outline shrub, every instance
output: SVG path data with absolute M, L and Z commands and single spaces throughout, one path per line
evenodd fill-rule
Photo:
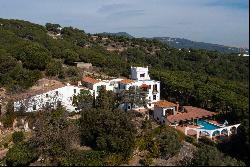
M 72 150 L 62 156 L 57 157 L 57 161 L 59 166 L 101 166 L 105 165 L 104 163 L 106 155 L 106 153 L 102 151 L 82 151 Z
M 124 156 L 120 154 L 109 154 L 106 159 L 105 162 L 108 166 L 112 166 L 116 165 L 115 166 L 127 163 L 126 161 L 127 159 L 125 158 L 124 160 Z
M 12 135 L 12 141 L 15 143 L 22 142 L 23 141 L 25 137 L 22 131 L 18 131 L 20 132 L 14 132 Z
M 200 139 L 199 137 L 199 142 L 202 142 L 200 143 L 208 145 L 212 146 L 216 146 L 216 145 L 213 141 L 206 137 L 201 137 Z
M 28 165 L 32 162 L 35 161 L 38 157 L 35 151 L 30 147 L 29 147 L 27 143 L 17 143 L 7 152 L 6 157 L 6 165 L 9 166 L 19 166 L 17 165 L 24 166 Z
M 14 109 L 14 105 L 13 101 L 9 101 L 7 104 L 6 108 L 6 112 L 2 118 L 2 120 L 1 120 L 3 124 L 4 128 L 8 128 L 12 127 L 15 117 Z
M 139 163 L 144 166 L 148 166 L 152 164 L 153 163 L 153 159 L 149 156 L 148 155 L 144 158 L 139 160 Z
M 135 127 L 131 119 L 128 114 L 122 111 L 118 110 L 113 111 L 101 109 L 93 109 L 82 112 L 82 117 L 81 115 L 80 122 L 81 140 L 83 144 L 91 146 L 95 149 L 112 153 L 123 153 L 124 157 L 128 156 L 132 153 L 135 142 Z
M 222 153 L 215 147 L 207 145 L 203 145 L 195 152 L 193 161 L 193 165 L 198 166 L 244 166 L 244 163 L 235 159 L 225 155 Z
M 189 136 L 185 136 L 185 141 L 186 141 L 192 144 L 196 144 L 196 139 L 193 137 Z

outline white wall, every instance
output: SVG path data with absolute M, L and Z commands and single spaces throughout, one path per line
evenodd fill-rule
M 69 111 L 73 111 L 75 110 L 75 106 L 72 105 L 73 97 L 75 95 L 79 94 L 81 89 L 84 89 L 76 86 L 68 85 L 63 87 L 49 91 L 45 93 L 36 95 L 31 97 L 27 99 L 22 100 L 15 102 L 14 103 L 14 110 L 17 111 L 18 111 L 23 103 L 26 108 L 26 112 L 31 112 L 36 111 L 45 107 L 47 102 L 53 107 L 56 107 L 58 101 L 61 101 L 61 104 Z M 36 105 L 36 110 L 33 110 L 33 106 Z
M 145 67 L 131 67 L 131 79 L 136 80 L 150 80 L 150 78 L 148 72 L 148 67 L 144 68 Z M 141 74 L 144 74 L 144 77 L 140 77 Z
M 155 107 L 154 110 L 153 115 L 154 119 L 162 123 L 164 123 L 163 121 L 167 122 L 166 121 L 166 119 L 167 111 L 165 110 L 172 109 L 174 110 L 174 113 L 176 113 L 176 109 L 175 106 L 171 106 L 169 107 L 164 108 L 160 107 Z
M 162 111 L 164 111 L 163 108 L 157 107 L 155 107 L 154 110 L 153 115 L 154 119 L 161 123 L 163 123 L 164 120 L 165 122 L 165 114 L 167 114 Z

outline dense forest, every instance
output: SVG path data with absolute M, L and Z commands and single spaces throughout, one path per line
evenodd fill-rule
M 121 52 L 108 52 L 105 48 L 101 46 L 99 40 L 93 41 L 90 35 L 81 30 L 71 27 L 65 27 L 59 29 L 60 25 L 47 23 L 43 26 L 20 20 L 12 20 L 0 19 L 0 87 L 5 87 L 9 93 L 15 93 L 20 92 L 34 85 L 38 79 L 47 76 L 53 76 L 63 80 L 70 73 L 74 75 L 76 72 L 74 67 L 65 69 L 62 65 L 72 66 L 75 61 L 91 62 L 94 66 L 100 67 L 102 71 L 111 76 L 129 76 L 130 66 L 149 66 L 150 70 L 150 74 L 153 78 L 161 81 L 161 97 L 170 101 L 177 101 L 182 105 L 191 105 L 201 107 L 209 110 L 218 112 L 219 114 L 217 119 L 226 118 L 230 124 L 241 122 L 240 130 L 238 134 L 226 143 L 221 143 L 216 147 L 226 154 L 248 163 L 249 135 L 249 61 L 249 57 L 241 57 L 235 54 L 224 54 L 217 52 L 204 50 L 186 49 L 176 49 L 171 47 L 156 40 L 150 40 L 107 35 L 109 39 L 115 42 L 120 42 L 124 44 L 130 43 L 129 47 L 125 50 Z M 60 38 L 52 38 L 47 32 L 56 34 L 60 33 Z M 160 48 L 155 51 L 154 48 Z M 226 148 L 222 146 L 227 144 Z

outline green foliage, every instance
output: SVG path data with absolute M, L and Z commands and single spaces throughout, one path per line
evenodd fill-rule
M 181 147 L 181 143 L 178 137 L 178 133 L 175 132 L 171 130 L 166 130 L 168 131 L 163 131 L 159 134 L 157 136 L 157 143 L 159 143 L 160 152 L 161 156 L 166 157 L 170 157 L 177 153 L 180 149 Z
M 17 131 L 19 132 L 14 132 L 12 135 L 12 140 L 14 143 L 18 143 L 23 141 L 25 138 L 25 137 L 22 131 Z
M 3 124 L 4 128 L 11 128 L 13 125 L 14 120 L 16 116 L 15 117 L 14 109 L 14 105 L 13 101 L 9 101 L 6 106 L 6 112 L 2 118 L 2 120 L 1 120 Z
M 41 72 L 39 71 L 34 70 L 34 71 L 29 70 L 22 68 L 22 67 L 19 63 L 13 70 L 9 72 L 5 82 L 6 86 L 7 84 L 7 89 L 13 93 L 21 91 L 30 87 L 34 85 L 37 80 L 41 78 Z
M 45 26 L 48 31 L 53 31 L 51 32 L 59 33 L 60 32 L 59 27 L 60 29 L 60 25 L 58 24 L 45 23 L 47 24 Z
M 148 100 L 146 99 L 147 95 L 147 93 L 141 89 L 136 88 L 134 87 L 130 87 L 129 90 L 125 90 L 119 93 L 118 96 L 118 100 L 120 104 L 129 104 L 133 107 L 131 108 L 132 110 L 134 105 L 138 106 L 142 106 L 146 108 L 147 108 L 147 104 L 146 106 Z
M 238 140 L 233 140 L 241 149 L 238 150 L 232 147 L 237 153 L 246 161 L 248 161 L 248 156 L 245 152 L 241 155 L 242 148 L 249 148 L 249 137 L 248 124 L 243 120 L 249 116 L 249 58 L 238 56 L 235 54 L 228 55 L 204 50 L 184 49 L 179 50 L 174 48 L 169 47 L 155 40 L 149 40 L 134 38 L 130 39 L 122 37 L 117 37 L 109 36 L 109 41 L 120 42 L 128 49 L 119 54 L 115 52 L 110 53 L 101 46 L 100 40 L 92 41 L 84 31 L 69 27 L 64 27 L 61 31 L 62 39 L 54 39 L 47 35 L 47 30 L 58 33 L 58 27 L 61 25 L 48 23 L 45 27 L 25 21 L 0 19 L 1 26 L 0 31 L 0 86 L 6 87 L 8 91 L 15 92 L 21 91 L 30 87 L 42 76 L 40 72 L 45 70 L 47 76 L 58 76 L 61 80 L 70 75 L 75 81 L 74 75 L 78 72 L 66 71 L 60 72 L 61 67 L 59 63 L 55 63 L 56 59 L 60 59 L 69 65 L 73 65 L 73 61 L 80 61 L 92 63 L 94 66 L 101 67 L 102 71 L 109 75 L 116 76 L 129 76 L 129 68 L 131 65 L 136 66 L 144 66 L 148 65 L 151 69 L 150 72 L 151 77 L 161 81 L 161 97 L 173 101 L 179 101 L 181 105 L 191 105 L 204 108 L 213 111 L 219 112 L 218 119 L 226 119 L 231 123 L 244 123 L 241 130 L 242 134 Z M 90 48 L 84 48 L 85 44 L 90 44 Z
M 67 49 L 63 51 L 63 56 L 65 59 L 65 63 L 71 65 L 73 65 L 75 61 L 76 62 L 79 61 L 79 57 L 77 53 L 75 51 L 68 49 Z
M 131 120 L 131 117 L 126 113 L 122 111 L 118 110 L 113 111 L 100 109 L 89 109 L 81 113 L 80 123 L 80 127 L 82 142 L 84 144 L 89 145 L 98 150 L 103 150 L 108 152 L 117 153 L 122 153 L 126 157 L 132 153 L 135 139 L 135 128 Z
M 92 108 L 93 106 L 94 108 L 94 97 L 92 96 L 90 91 L 88 90 L 82 90 L 81 89 L 80 94 L 74 96 L 73 99 L 73 104 L 80 110 L 84 111 Z
M 28 144 L 29 143 L 17 143 L 7 152 L 6 157 L 6 165 L 9 166 L 24 166 L 28 165 L 32 162 L 36 160 L 38 158 L 35 150 L 31 148 Z
M 64 156 L 62 157 L 58 157 L 57 159 L 59 167 L 60 166 L 105 166 L 105 163 L 106 153 L 102 151 L 76 151 L 72 150 Z
M 205 145 L 216 146 L 215 142 L 214 142 L 210 139 L 206 137 L 200 137 L 198 142 L 201 144 Z
M 237 161 L 237 160 L 225 155 L 217 150 L 216 147 L 205 145 L 198 148 L 197 152 L 195 152 L 194 156 L 193 165 L 198 166 L 244 166 L 244 163 L 240 161 Z
M 141 137 L 137 140 L 137 145 L 140 151 L 145 150 L 149 151 L 150 158 L 151 157 L 158 157 L 160 156 L 166 158 L 166 159 L 176 154 L 180 149 L 182 145 L 181 142 L 183 140 L 179 133 L 174 129 L 170 127 L 166 127 L 162 126 L 163 127 L 158 127 L 152 130 L 148 131 Z
M 77 144 L 79 139 L 77 126 L 67 120 L 67 114 L 64 108 L 57 108 L 56 110 L 52 110 L 48 109 L 49 110 L 39 111 L 39 112 L 36 117 L 37 120 L 35 124 L 35 128 L 33 137 L 31 139 L 32 143 L 38 148 L 38 152 L 44 156 L 48 156 L 54 159 L 57 157 L 66 153 L 72 148 L 73 144 Z
M 122 164 L 126 164 L 127 162 L 127 157 L 126 159 L 122 153 L 119 154 L 115 153 L 108 153 L 110 154 L 106 156 L 105 161 L 105 165 L 110 166 L 118 166 Z
M 100 89 L 98 97 L 96 99 L 96 106 L 95 104 L 96 108 L 97 108 L 105 110 L 111 110 L 115 108 L 115 94 L 111 91 L 107 91 L 104 87 L 100 87 L 102 88 Z
M 197 143 L 195 138 L 191 136 L 186 136 L 185 138 L 185 142 L 186 141 L 192 144 L 196 145 L 196 143 Z
M 149 166 L 153 163 L 153 159 L 151 157 L 147 156 L 143 159 L 141 159 L 140 158 L 139 163 L 144 166 Z
M 59 61 L 53 60 L 46 65 L 46 75 L 51 76 L 59 76 L 59 74 L 63 72 L 62 69 L 62 63 Z
M 249 120 L 248 118 L 243 120 L 241 125 L 238 127 L 236 135 L 232 135 L 230 140 L 228 140 L 218 143 L 218 147 L 221 151 L 226 153 L 232 156 L 242 160 L 247 164 L 245 165 L 249 165 L 248 155 L 249 149 Z

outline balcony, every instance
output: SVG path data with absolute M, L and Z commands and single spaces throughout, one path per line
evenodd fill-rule
M 159 91 L 155 89 L 154 90 L 153 88 L 152 93 L 155 94 L 159 93 Z

